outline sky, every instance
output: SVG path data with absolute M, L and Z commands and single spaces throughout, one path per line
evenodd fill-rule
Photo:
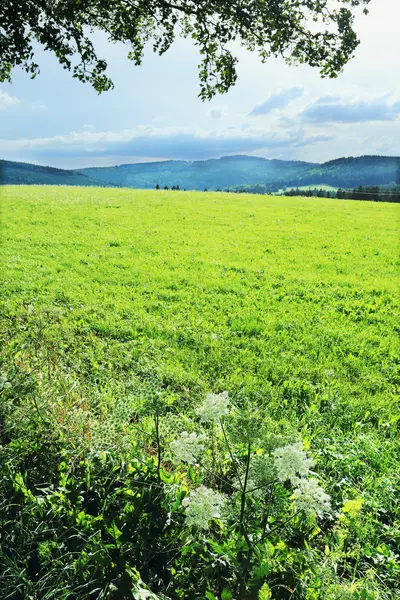
M 201 160 L 233 154 L 245 154 L 270 158 L 324 162 L 342 156 L 373 154 L 400 156 L 400 37 L 397 30 L 400 19 L 400 0 L 371 0 L 369 16 L 359 15 L 356 26 L 361 42 L 353 59 L 337 79 L 321 79 L 318 70 L 307 66 L 287 66 L 281 59 L 271 59 L 263 65 L 256 54 L 237 47 L 239 62 L 237 84 L 226 94 L 205 103 L 198 98 L 199 86 L 197 75 L 198 51 L 191 41 L 179 39 L 163 57 L 156 56 L 150 49 L 146 52 L 142 66 L 136 67 L 126 58 L 127 50 L 124 46 L 109 43 L 102 34 L 96 34 L 96 48 L 109 64 L 109 73 L 115 84 L 114 90 L 98 95 L 90 86 L 73 79 L 49 52 L 38 49 L 36 57 L 42 72 L 33 80 L 21 70 L 14 70 L 12 84 L 0 83 L 0 158 L 66 168 L 76 168 L 168 159 Z

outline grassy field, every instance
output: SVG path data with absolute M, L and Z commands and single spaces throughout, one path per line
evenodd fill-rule
M 327 525 L 312 539 L 318 556 L 313 576 L 321 582 L 312 592 L 281 592 L 272 598 L 395 598 L 400 582 L 398 559 L 399 529 L 399 367 L 400 361 L 398 307 L 400 206 L 383 203 L 203 193 L 45 187 L 8 187 L 1 188 L 3 357 L 0 370 L 18 387 L 21 399 L 34 407 L 31 388 L 23 383 L 28 373 L 41 398 L 58 396 L 67 409 L 84 402 L 89 411 L 103 411 L 119 397 L 140 399 L 152 392 L 163 394 L 166 404 L 188 413 L 205 393 L 227 391 L 237 404 L 250 404 L 276 422 L 282 422 L 305 439 L 340 517 L 337 526 Z M 362 511 L 351 517 L 340 512 L 344 501 L 362 498 Z M 322 591 L 324 576 L 333 583 L 329 590 Z

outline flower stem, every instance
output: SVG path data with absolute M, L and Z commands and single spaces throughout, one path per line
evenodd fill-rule
M 230 447 L 229 441 L 221 418 L 220 419 L 220 423 L 227 447 L 230 455 L 231 461 L 241 489 L 243 492 L 243 484 L 240 477 L 237 467 L 237 464 Z
M 157 411 L 155 414 L 156 441 L 157 445 L 157 474 L 158 480 L 160 483 L 161 479 L 160 471 L 161 463 L 161 448 L 160 444 L 159 425 L 159 416 Z

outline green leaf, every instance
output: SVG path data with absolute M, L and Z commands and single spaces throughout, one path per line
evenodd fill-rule
M 107 527 L 107 531 L 114 540 L 117 540 L 123 533 L 118 527 L 115 522 L 114 520 L 111 525 Z

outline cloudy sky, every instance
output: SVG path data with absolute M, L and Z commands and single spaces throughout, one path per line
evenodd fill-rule
M 21 71 L 15 70 L 12 84 L 0 84 L 0 157 L 68 168 L 167 159 L 203 159 L 231 154 L 248 154 L 270 158 L 293 159 L 321 162 L 342 156 L 367 154 L 400 155 L 400 37 L 397 30 L 400 19 L 400 0 L 371 0 L 369 17 L 359 16 L 357 30 L 362 40 L 355 57 L 337 80 L 321 79 L 317 70 L 307 67 L 288 67 L 278 58 L 261 65 L 257 55 L 238 49 L 240 59 L 238 84 L 227 94 L 206 102 L 199 101 L 197 76 L 198 52 L 189 40 L 180 40 L 161 58 L 148 51 L 141 67 L 136 67 L 126 59 L 126 48 L 109 44 L 101 35 L 97 36 L 99 53 L 108 60 L 110 74 L 115 84 L 115 90 L 99 95 L 88 85 L 72 79 L 49 53 L 37 52 L 41 73 L 34 81 Z

